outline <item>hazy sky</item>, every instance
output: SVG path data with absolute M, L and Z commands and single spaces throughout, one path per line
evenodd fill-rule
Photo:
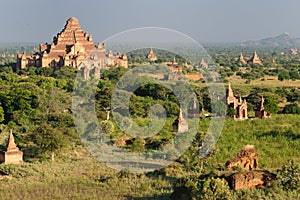
M 173 29 L 184 33 L 200 42 L 232 42 L 256 39 L 277 35 L 288 31 L 293 36 L 300 36 L 300 1 L 298 0 L 227 0 L 117 0 L 4 0 L 0 0 L 0 15 L 0 42 L 51 42 L 53 37 L 56 33 L 60 32 L 68 18 L 73 16 L 78 18 L 82 28 L 92 34 L 94 41 L 100 42 L 112 35 L 129 29 L 136 28 L 153 26 Z

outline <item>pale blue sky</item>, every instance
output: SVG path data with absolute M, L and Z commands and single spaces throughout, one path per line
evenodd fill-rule
M 112 35 L 128 29 L 153 26 L 173 29 L 184 33 L 200 42 L 235 42 L 262 38 L 276 35 L 287 32 L 294 36 L 300 37 L 300 0 L 286 0 L 282 1 L 276 0 L 190 0 L 90 0 L 1 0 L 0 3 L 0 42 L 51 42 L 54 35 L 62 29 L 65 23 L 66 19 L 73 16 L 78 18 L 82 28 L 92 34 L 95 41 L 100 42 Z

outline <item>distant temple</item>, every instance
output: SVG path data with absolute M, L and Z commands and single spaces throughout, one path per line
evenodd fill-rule
M 247 63 L 244 58 L 242 53 L 240 53 L 240 55 L 237 61 L 240 63 L 245 64 Z
M 195 96 L 192 103 L 193 104 L 189 107 L 188 112 L 188 117 L 191 118 L 198 118 L 200 116 L 199 105 L 198 101 L 197 100 Z
M 262 61 L 257 54 L 255 50 L 253 54 L 253 56 L 246 62 L 249 64 L 256 64 L 261 65 L 264 63 Z
M 202 58 L 199 64 L 199 67 L 203 68 L 207 68 L 208 66 L 208 65 L 204 59 Z
M 152 48 L 151 47 L 147 57 L 149 61 L 156 61 L 157 59 L 157 57 L 154 53 Z
M 173 72 L 176 73 L 182 73 L 183 71 L 183 67 L 179 66 L 177 62 L 175 57 L 174 57 L 169 69 Z
M 228 109 L 232 109 L 236 112 L 235 113 L 232 117 L 235 119 L 239 120 L 243 120 L 248 119 L 247 108 L 247 104 L 246 100 L 239 99 L 235 98 L 233 91 L 230 84 L 229 85 L 226 94 L 226 102 Z
M 298 51 L 297 48 L 293 48 L 290 50 L 292 55 L 298 55 Z
M 14 137 L 13 136 L 12 131 L 11 129 L 7 144 L 7 148 L 6 151 L 4 151 L 0 152 L 0 162 L 7 164 L 19 164 L 23 162 L 23 152 L 19 150 L 19 149 L 16 145 L 14 141 Z
M 17 55 L 17 70 L 24 69 L 31 66 L 36 67 L 50 67 L 55 69 L 59 69 L 63 66 L 69 66 L 78 69 L 80 68 L 82 63 L 89 55 L 94 49 L 100 48 L 104 53 L 106 50 L 104 44 L 100 44 L 96 45 L 93 42 L 92 36 L 82 30 L 76 18 L 72 17 L 73 18 L 68 19 L 64 28 L 64 29 L 53 38 L 53 42 L 50 44 L 47 43 L 39 45 L 39 52 L 32 55 L 26 55 L 26 52 Z M 127 56 L 118 54 L 116 55 L 109 55 L 105 54 L 107 63 L 104 64 L 108 65 L 111 64 L 119 66 L 121 65 L 127 68 Z
M 173 131 L 178 131 L 178 133 L 184 133 L 188 132 L 188 122 L 183 118 L 182 109 L 180 109 L 179 115 L 178 117 L 172 125 L 173 129 Z
M 263 96 L 261 100 L 260 107 L 256 110 L 255 111 L 255 117 L 262 118 L 270 118 L 271 116 L 271 114 L 266 111 L 265 112 L 264 104 L 264 100 Z

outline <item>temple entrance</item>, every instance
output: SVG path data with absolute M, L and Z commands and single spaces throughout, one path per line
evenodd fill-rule
M 242 111 L 242 118 L 246 118 L 246 110 L 244 108 Z

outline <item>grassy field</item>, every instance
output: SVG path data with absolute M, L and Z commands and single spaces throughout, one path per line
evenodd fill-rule
M 251 80 L 250 84 L 246 84 L 246 79 L 243 79 L 239 76 L 234 75 L 230 77 L 229 76 L 228 81 L 233 85 L 244 85 L 256 87 L 289 87 L 291 88 L 296 87 L 300 87 L 300 80 L 287 80 L 279 81 L 276 76 L 265 76 L 265 77 L 261 79 Z
M 137 199 L 141 197 L 151 197 L 151 199 L 163 199 L 172 192 L 172 180 L 159 176 L 150 176 L 133 174 L 121 173 L 111 169 L 94 160 L 83 150 L 78 154 L 69 153 L 68 155 L 61 155 L 58 161 L 54 162 L 32 163 L 25 163 L 21 165 L 13 165 L 1 166 L 5 171 L 9 171 L 13 176 L 12 180 L 1 180 L 0 185 L 1 199 L 111 199 Z
M 209 164 L 212 166 L 221 165 L 231 158 L 242 148 L 248 144 L 253 145 L 258 150 L 259 156 L 259 168 L 269 169 L 274 171 L 282 166 L 287 160 L 292 159 L 299 163 L 300 163 L 300 134 L 299 130 L 300 126 L 300 116 L 294 115 L 276 115 L 268 119 L 250 119 L 243 121 L 236 122 L 236 121 L 230 119 L 225 122 L 222 134 L 217 143 L 215 149 L 215 154 L 209 160 Z
M 0 165 L 0 169 L 10 173 L 14 177 L 10 180 L 0 180 L 0 187 L 1 199 L 107 199 L 111 200 L 116 199 L 168 199 L 173 190 L 173 186 L 179 176 L 184 176 L 187 174 L 176 174 L 173 176 L 167 176 L 155 174 L 139 174 L 121 173 L 105 166 L 99 162 L 94 160 L 83 148 L 79 148 L 57 156 L 54 162 L 49 161 L 30 163 L 25 163 L 21 165 Z M 205 167 L 205 171 L 215 170 L 220 166 L 224 166 L 225 162 L 231 158 L 243 147 L 248 144 L 253 144 L 259 153 L 259 164 L 260 168 L 267 169 L 274 172 L 290 159 L 300 163 L 300 116 L 294 115 L 276 115 L 270 119 L 258 119 L 242 121 L 234 121 L 228 118 L 225 123 L 222 135 L 213 150 L 212 156 L 207 159 L 207 163 Z

